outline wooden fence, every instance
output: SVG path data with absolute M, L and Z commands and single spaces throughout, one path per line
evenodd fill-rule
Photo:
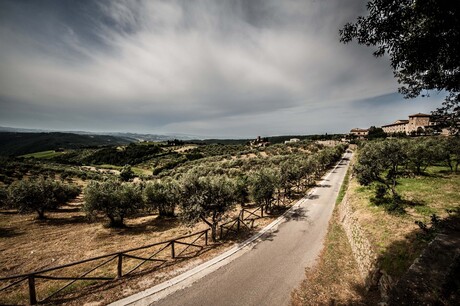
M 48 301 L 59 293 L 71 287 L 75 282 L 80 281 L 92 282 L 113 280 L 133 273 L 146 263 L 149 262 L 154 264 L 153 269 L 159 268 L 172 259 L 179 259 L 195 257 L 208 245 L 208 229 L 192 234 L 173 239 L 119 252 L 104 255 L 46 269 L 25 274 L 0 278 L 0 283 L 8 283 L 0 289 L 0 293 L 11 289 L 16 286 L 22 286 L 27 282 L 29 302 L 32 305 Z M 70 281 L 50 294 L 40 299 L 37 294 L 37 280 L 58 281 Z M 79 272 L 77 276 L 71 276 L 69 272 L 64 270 L 71 267 L 75 270 L 71 273 Z M 92 275 L 99 270 L 103 270 L 100 275 Z M 90 269 L 86 270 L 88 264 L 95 264 Z M 116 262 L 116 267 L 108 268 L 109 264 L 114 265 Z M 57 272 L 65 272 L 61 274 L 52 275 Z M 78 271 L 79 268 L 85 271 Z
M 157 269 L 172 259 L 180 259 L 194 257 L 198 255 L 208 244 L 208 233 L 210 229 L 206 229 L 192 234 L 169 240 L 114 253 L 104 255 L 46 269 L 25 274 L 0 278 L 0 284 L 8 283 L 0 288 L 0 293 L 7 291 L 16 286 L 22 286 L 27 287 L 29 302 L 32 305 L 49 301 L 53 297 L 67 289 L 72 289 L 71 286 L 78 281 L 84 281 L 93 282 L 114 280 L 133 273 L 146 263 L 149 262 L 154 265 L 151 269 Z M 252 230 L 255 221 L 264 217 L 264 207 L 262 205 L 253 211 L 243 208 L 237 217 L 225 223 L 220 225 L 220 239 L 224 239 L 233 234 L 237 234 L 241 229 Z M 54 288 L 53 292 L 40 299 L 37 294 L 37 280 L 56 281 L 70 281 L 63 286 L 55 289 Z M 74 268 L 73 274 L 79 271 L 74 267 L 82 267 L 77 276 L 69 276 L 70 272 L 65 275 L 52 275 L 52 273 L 60 272 L 70 267 Z M 276 204 L 286 205 L 284 194 L 281 200 L 279 196 Z M 89 270 L 82 269 L 88 264 L 95 264 Z M 91 275 L 99 270 L 103 270 L 101 275 Z M 110 264 L 115 265 L 116 262 L 116 269 L 110 269 Z M 200 239 L 203 241 L 204 245 L 198 244 Z M 192 239 L 186 243 L 184 239 Z M 144 252 L 138 255 L 137 252 Z
M 250 230 L 253 228 L 255 219 L 256 220 L 264 217 L 263 208 L 265 207 L 261 206 L 256 209 L 252 211 L 248 210 L 244 208 L 242 209 L 237 217 L 227 222 L 220 225 L 220 239 L 224 239 L 231 234 L 236 234 L 243 228 Z

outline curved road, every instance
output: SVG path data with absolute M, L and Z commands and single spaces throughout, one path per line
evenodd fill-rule
M 121 304 L 142 305 L 275 305 L 289 305 L 291 291 L 298 286 L 305 276 L 305 268 L 313 265 L 323 246 L 323 242 L 334 207 L 337 195 L 346 172 L 351 154 L 347 153 L 343 159 L 306 198 L 300 200 L 298 204 L 286 214 L 286 220 L 278 225 L 275 229 L 261 237 L 259 242 L 218 268 L 206 275 L 182 285 L 159 297 L 147 296 L 134 302 Z

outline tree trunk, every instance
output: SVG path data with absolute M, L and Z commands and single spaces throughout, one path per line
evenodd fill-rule
M 211 238 L 213 242 L 216 242 L 217 240 L 217 224 L 212 224 L 211 229 Z
M 44 220 L 46 219 L 44 213 L 46 212 L 42 209 L 37 209 L 38 217 L 39 220 Z
M 116 218 L 112 215 L 108 215 L 108 217 L 110 221 L 108 226 L 112 228 L 122 228 L 124 227 L 123 218 L 124 217 Z
M 200 219 L 208 225 L 211 229 L 211 237 L 213 242 L 216 242 L 217 240 L 217 222 L 212 222 L 214 223 L 209 222 L 204 216 L 200 215 Z

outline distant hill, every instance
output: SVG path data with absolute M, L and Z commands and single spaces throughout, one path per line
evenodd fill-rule
M 126 132 L 102 132 L 80 131 L 72 131 L 33 129 L 6 127 L 0 126 L 0 132 L 6 132 L 29 133 L 60 133 L 71 134 L 84 135 L 113 136 L 117 138 L 121 138 L 127 140 L 128 142 L 139 141 L 145 141 L 160 142 L 175 139 L 183 140 L 202 139 L 201 137 L 194 135 L 180 133 L 158 134 L 145 134 Z
M 132 142 L 125 138 L 105 135 L 82 135 L 71 133 L 50 132 L 32 133 L 28 132 L 24 133 L 18 132 L 0 132 L 0 155 L 12 155 L 16 156 L 31 153 L 50 150 L 65 149 L 73 149 L 89 147 L 95 147 L 113 145 L 123 145 Z

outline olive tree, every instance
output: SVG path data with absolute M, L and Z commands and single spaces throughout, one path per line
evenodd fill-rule
M 419 175 L 423 173 L 429 165 L 433 165 L 437 162 L 446 160 L 449 154 L 447 150 L 443 147 L 443 143 L 439 139 L 423 138 L 411 139 L 413 140 L 402 142 L 406 148 L 407 160 L 408 165 L 415 174 Z
M 236 191 L 236 187 L 234 182 L 226 176 L 211 176 L 201 177 L 192 174 L 188 174 L 181 180 L 182 188 L 182 195 L 180 203 L 182 210 L 182 219 L 188 223 L 193 224 L 201 220 L 211 227 L 211 237 L 214 242 L 217 238 L 217 227 L 223 216 L 234 207 L 236 201 L 235 197 Z
M 143 200 L 141 186 L 130 183 L 122 183 L 112 180 L 108 180 L 103 182 L 91 181 L 84 191 L 84 209 L 90 217 L 100 212 L 104 214 L 110 220 L 109 227 L 124 227 L 124 219 L 133 214 L 143 207 Z
M 146 204 L 150 208 L 157 209 L 160 217 L 173 217 L 176 205 L 179 201 L 180 195 L 180 190 L 178 182 L 172 179 L 166 178 L 165 179 L 148 182 L 144 190 L 144 196 Z
M 122 166 L 124 167 L 120 170 L 120 174 L 119 175 L 121 180 L 126 182 L 134 178 L 135 176 L 133 171 L 132 170 L 131 166 L 127 164 L 128 165 Z
M 354 168 L 359 183 L 363 185 L 369 185 L 375 182 L 382 184 L 385 192 L 391 191 L 393 203 L 396 203 L 399 199 L 396 189 L 397 181 L 401 174 L 399 167 L 405 163 L 406 159 L 405 150 L 400 140 L 386 140 L 385 141 L 371 142 L 367 143 L 359 152 L 358 160 Z M 382 197 L 383 195 L 381 188 L 376 195 Z
M 460 163 L 460 138 L 458 137 L 450 137 L 450 138 L 443 140 L 442 148 L 443 148 L 444 155 L 444 160 L 451 170 L 452 171 L 458 172 L 458 170 Z
M 265 207 L 266 212 L 270 209 L 274 194 L 276 190 L 276 175 L 274 171 L 268 168 L 264 168 L 259 171 L 254 173 L 253 173 L 250 179 L 250 183 L 249 192 L 252 199 L 255 203 L 262 207 Z
M 67 185 L 60 182 L 49 179 L 39 178 L 34 178 L 27 180 L 22 180 L 14 182 L 8 187 L 8 202 L 12 207 L 16 208 L 21 212 L 28 212 L 35 211 L 38 215 L 38 219 L 42 220 L 45 219 L 45 212 L 56 209 L 61 205 L 73 198 L 75 198 L 80 192 L 79 186 L 73 185 Z
M 236 192 L 235 197 L 236 195 L 236 201 L 243 206 L 247 205 L 246 204 L 249 200 L 249 177 L 246 175 L 239 174 L 235 179 Z

